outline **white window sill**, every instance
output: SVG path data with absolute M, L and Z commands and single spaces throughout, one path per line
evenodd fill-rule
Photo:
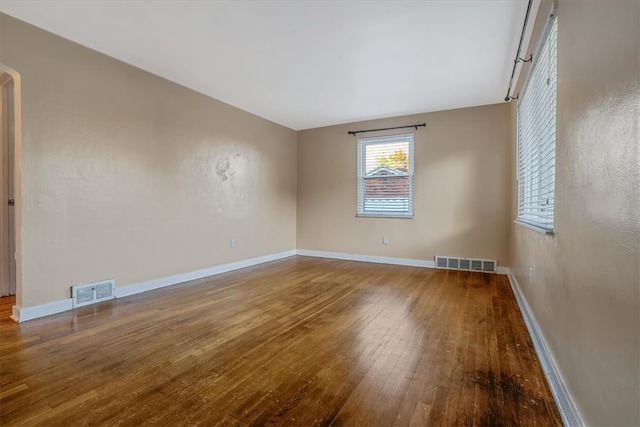
M 547 229 L 530 224 L 517 219 L 513 221 L 519 225 L 542 234 L 549 236 L 555 236 L 554 230 Z
M 356 214 L 356 217 L 361 218 L 386 218 L 405 219 L 413 219 L 413 215 L 394 215 L 379 213 L 372 213 L 368 214 Z

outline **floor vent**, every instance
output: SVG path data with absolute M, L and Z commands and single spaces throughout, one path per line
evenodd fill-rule
M 454 257 L 436 256 L 435 259 L 435 268 L 474 271 L 487 272 L 494 273 L 497 271 L 497 261 L 495 260 L 474 259 Z
M 74 308 L 92 304 L 102 301 L 115 298 L 115 280 L 113 279 L 97 282 L 71 286 L 73 306 Z

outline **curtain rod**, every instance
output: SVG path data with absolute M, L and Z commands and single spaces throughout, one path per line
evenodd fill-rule
M 515 98 L 510 96 L 511 92 L 516 69 L 518 62 L 532 62 L 532 56 L 525 60 L 520 57 L 520 55 L 528 21 L 533 1 L 534 0 L 529 0 L 527 8 L 524 22 L 519 43 L 517 51 L 515 56 L 514 63 L 508 88 L 506 96 L 504 100 L 508 102 L 512 99 L 517 99 L 517 95 Z
M 423 124 L 419 124 L 402 126 L 383 128 L 375 129 L 364 130 L 352 131 L 348 131 L 348 134 L 353 135 L 355 136 L 356 134 L 361 133 L 380 131 L 393 130 L 397 129 L 412 128 L 418 129 L 418 127 L 426 127 L 426 123 L 421 123 Z

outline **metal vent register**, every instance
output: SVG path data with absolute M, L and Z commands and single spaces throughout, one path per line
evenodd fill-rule
M 115 298 L 115 280 L 113 279 L 103 281 L 71 286 L 72 299 L 74 308 L 96 303 L 98 302 Z
M 436 256 L 435 259 L 435 268 L 446 269 L 486 272 L 495 273 L 497 270 L 497 260 L 476 259 L 456 257 Z

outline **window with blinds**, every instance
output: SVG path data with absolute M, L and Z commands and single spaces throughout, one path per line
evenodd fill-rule
M 533 57 L 533 65 L 518 102 L 517 113 L 518 147 L 518 214 L 517 221 L 549 231 L 553 231 L 554 223 L 555 154 L 556 128 L 557 57 L 557 19 L 552 18 L 548 30 L 538 51 Z
M 414 141 L 413 134 L 405 134 L 381 137 L 358 138 L 358 163 L 357 216 L 386 217 L 413 217 L 413 153 Z

